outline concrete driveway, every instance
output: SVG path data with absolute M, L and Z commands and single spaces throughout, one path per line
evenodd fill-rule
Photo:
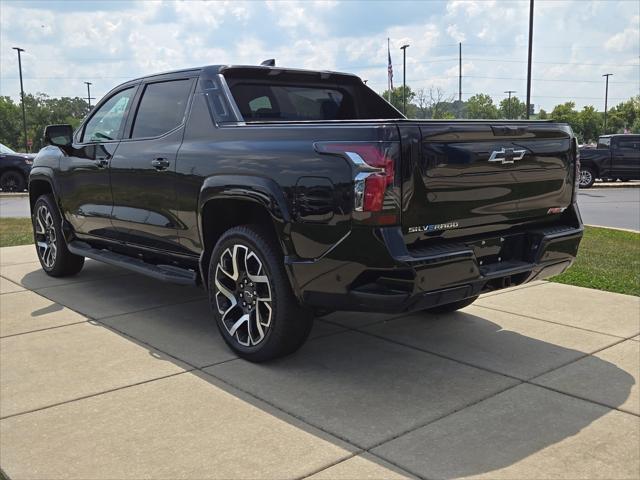
M 640 474 L 640 403 L 638 391 L 640 356 L 640 302 L 639 298 L 543 282 L 486 296 L 460 313 L 442 316 L 410 315 L 333 314 L 316 322 L 311 339 L 297 354 L 269 364 L 255 365 L 235 358 L 225 346 L 210 319 L 202 290 L 164 284 L 88 260 L 78 277 L 55 280 L 41 273 L 32 246 L 0 248 L 0 453 L 0 466 L 9 479 L 232 478 L 336 478 L 347 479 L 484 477 L 489 478 L 638 478 Z

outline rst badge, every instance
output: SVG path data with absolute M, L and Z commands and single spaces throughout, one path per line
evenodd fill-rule
M 421 226 L 409 227 L 408 233 L 417 233 L 437 231 L 446 230 L 456 228 L 459 226 L 458 222 L 447 222 L 449 223 L 435 224 Z

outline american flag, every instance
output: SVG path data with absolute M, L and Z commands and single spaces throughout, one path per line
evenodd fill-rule
M 393 70 L 391 57 L 390 53 L 389 38 L 388 40 L 388 79 L 389 91 L 393 90 Z

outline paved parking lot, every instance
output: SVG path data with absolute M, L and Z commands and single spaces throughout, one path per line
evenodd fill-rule
M 486 296 L 461 312 L 445 316 L 407 315 L 333 314 L 316 322 L 310 341 L 294 356 L 258 366 L 235 358 L 223 343 L 210 319 L 204 295 L 199 289 L 164 284 L 91 261 L 77 278 L 52 279 L 40 272 L 33 246 L 0 248 L 0 466 L 9 479 L 224 478 L 339 478 L 343 479 L 484 477 L 489 478 L 638 478 L 640 474 L 640 400 L 637 387 L 640 364 L 640 302 L 639 298 L 542 282 Z

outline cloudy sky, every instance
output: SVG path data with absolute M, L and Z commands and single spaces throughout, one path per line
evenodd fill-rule
M 340 1 L 186 1 L 170 2 L 148 1 L 22 1 L 0 0 L 0 94 L 19 99 L 18 65 L 13 45 L 22 47 L 25 90 L 57 96 L 86 96 L 85 80 L 93 83 L 91 96 L 100 97 L 118 83 L 147 73 L 208 64 L 256 64 L 273 56 L 281 66 L 354 72 L 367 80 L 377 92 L 386 89 L 387 36 L 390 40 L 396 85 L 402 82 L 402 56 L 399 47 L 407 42 L 407 83 L 414 88 L 438 86 L 451 96 L 458 94 L 458 41 L 463 43 L 463 100 L 478 92 L 491 94 L 497 102 L 506 96 L 504 90 L 515 90 L 522 99 L 526 94 L 528 0 Z M 566 100 L 603 109 L 604 73 L 612 73 L 609 94 L 613 104 L 640 93 L 640 3 L 636 0 L 571 1 L 555 0 L 535 0 L 532 103 L 547 110 Z

